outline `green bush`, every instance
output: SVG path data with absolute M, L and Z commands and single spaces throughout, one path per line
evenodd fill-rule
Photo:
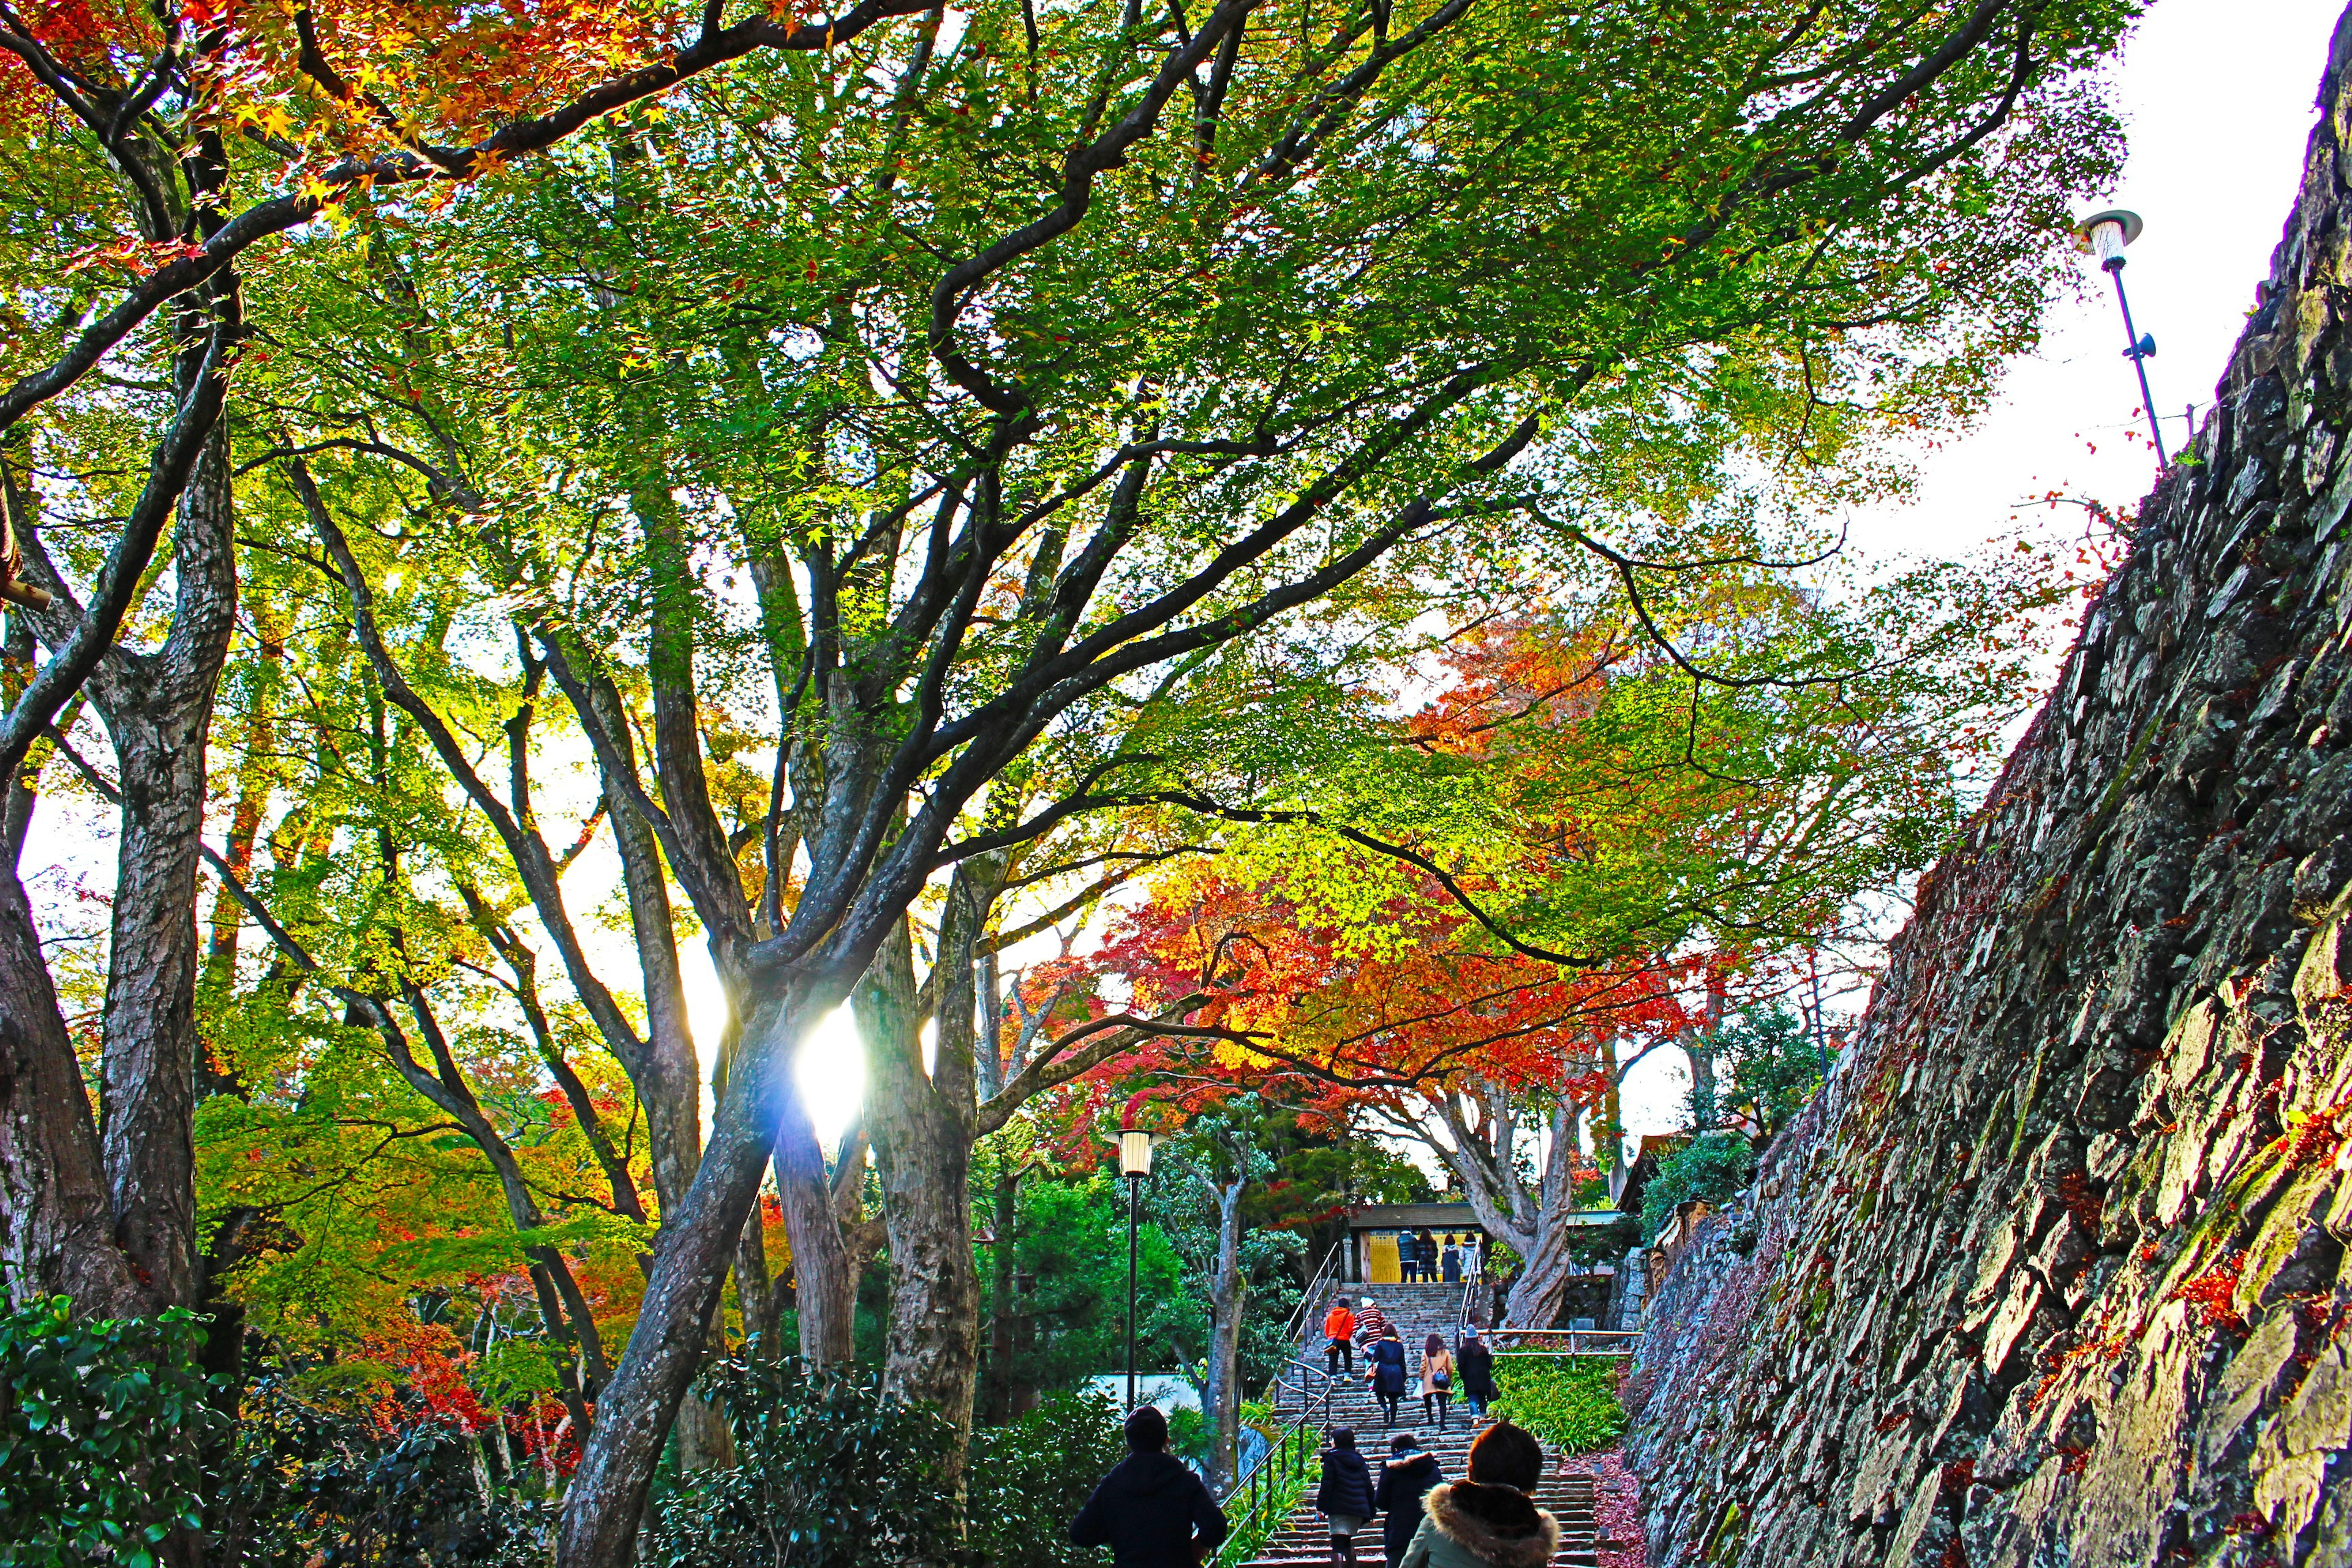
M 1643 1187 L 1641 1198 L 1643 1242 L 1654 1242 L 1664 1223 L 1682 1203 L 1696 1200 L 1717 1205 L 1745 1187 L 1756 1170 L 1756 1154 L 1746 1139 L 1734 1132 L 1704 1132 L 1685 1147 L 1661 1163 L 1657 1173 Z
M 1014 1422 L 973 1432 L 966 1479 L 966 1536 L 959 1542 L 952 1491 L 943 1479 L 955 1429 L 935 1408 L 886 1403 L 875 1380 L 787 1362 L 750 1362 L 738 1358 L 709 1369 L 698 1387 L 724 1400 L 738 1454 L 734 1467 L 688 1477 L 684 1487 L 661 1499 L 645 1561 L 669 1568 L 766 1568 L 782 1561 L 804 1568 L 906 1561 L 985 1563 L 991 1568 L 1076 1568 L 1097 1559 L 1068 1543 L 1068 1527 L 1097 1481 L 1127 1454 L 1117 1413 L 1109 1401 L 1095 1394 L 1056 1394 Z
M 1069 1544 L 1068 1526 L 1100 1479 L 1127 1456 L 1118 1411 L 1112 1402 L 1097 1393 L 1054 1394 L 1015 1422 L 974 1430 L 968 1473 L 968 1539 L 980 1558 L 993 1568 L 1072 1568 L 1098 1562 L 1098 1552 Z
M 936 1408 L 886 1403 L 875 1381 L 789 1359 L 779 1362 L 738 1358 L 712 1365 L 697 1384 L 698 1394 L 723 1399 L 736 1446 L 737 1465 L 692 1476 L 690 1488 L 659 1500 L 654 1531 L 641 1560 L 663 1568 L 750 1568 L 790 1562 L 796 1568 L 835 1568 L 906 1560 L 954 1561 L 957 1521 L 944 1469 L 958 1434 Z
M 202 1327 L 193 1313 L 173 1308 L 156 1319 L 76 1322 L 60 1297 L 0 1315 L 0 1550 L 4 1568 L 109 1563 L 147 1568 L 172 1531 L 202 1523 L 203 1479 L 197 1450 L 215 1417 L 204 1402 L 205 1382 L 195 1362 Z
M 235 1442 L 208 1501 L 209 1562 L 241 1568 L 355 1568 L 359 1565 L 400 1564 L 406 1568 L 514 1568 L 544 1562 L 556 1504 L 521 1492 L 537 1485 L 528 1468 L 501 1485 L 491 1480 L 482 1442 L 411 1395 L 396 1392 L 411 1416 L 392 1434 L 350 1408 L 352 1394 L 394 1388 L 384 1369 L 362 1362 L 349 1379 L 270 1361 L 260 1365 L 242 1401 Z
M 1616 1358 L 1594 1356 L 1545 1357 L 1506 1356 L 1496 1362 L 1496 1397 L 1489 1413 L 1522 1426 L 1559 1454 L 1574 1454 L 1607 1448 L 1617 1441 L 1628 1423 L 1616 1394 L 1619 1362 Z

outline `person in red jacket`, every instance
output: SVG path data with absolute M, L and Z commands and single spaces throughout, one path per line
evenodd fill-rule
M 1327 1339 L 1327 1374 L 1336 1376 L 1343 1363 L 1352 1374 L 1353 1358 L 1352 1338 L 1356 1326 L 1355 1316 L 1343 1298 L 1335 1300 L 1323 1322 L 1323 1331 Z

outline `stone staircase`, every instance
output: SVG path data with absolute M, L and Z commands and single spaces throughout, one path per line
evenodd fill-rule
M 1370 1294 L 1395 1326 L 1409 1352 L 1411 1377 L 1394 1431 L 1412 1431 L 1450 1481 L 1465 1476 L 1467 1449 L 1482 1423 L 1469 1417 L 1456 1392 L 1445 1430 L 1424 1419 L 1417 1393 L 1421 1349 L 1430 1332 L 1441 1332 L 1450 1346 L 1458 1342 L 1463 1287 L 1458 1284 L 1349 1286 L 1351 1307 Z M 1294 1383 L 1283 1391 L 1276 1419 L 1295 1418 L 1302 1393 L 1323 1427 L 1351 1426 L 1377 1481 L 1392 1432 L 1364 1382 L 1360 1356 L 1355 1375 L 1340 1374 L 1335 1389 L 1324 1372 L 1319 1324 L 1326 1303 L 1317 1302 L 1309 1313 L 1308 1338 L 1300 1352 L 1309 1363 L 1303 1390 Z M 1552 1562 L 1560 1568 L 1598 1568 L 1595 1489 L 1591 1476 L 1560 1474 L 1555 1466 L 1534 1499 L 1559 1521 L 1562 1543 Z M 1310 1461 L 1307 1489 L 1298 1508 L 1242 1568 L 1297 1568 L 1331 1563 L 1328 1532 L 1312 1503 L 1319 1468 Z M 1360 1568 L 1382 1568 L 1381 1521 L 1376 1519 L 1356 1536 L 1356 1561 Z M 1321 1416 L 1328 1395 L 1329 1418 Z

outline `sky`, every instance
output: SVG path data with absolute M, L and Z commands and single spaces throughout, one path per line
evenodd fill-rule
M 2124 272 L 2137 325 L 2158 342 L 2149 372 L 2168 447 L 2185 439 L 2184 406 L 2194 404 L 2201 418 L 2294 201 L 2335 8 L 2311 0 L 2158 0 L 2137 28 L 2112 76 L 2130 139 L 2128 163 L 2116 190 L 2084 194 L 2083 212 L 2116 205 L 2138 211 L 2147 226 Z M 2088 291 L 2059 301 L 2040 350 L 2011 366 L 1998 399 L 1973 427 L 1919 455 L 1917 493 L 1907 501 L 1853 514 L 1849 548 L 1876 561 L 1905 554 L 1958 555 L 2025 518 L 2059 532 L 2079 531 L 2080 513 L 2021 509 L 2023 500 L 2053 489 L 2120 508 L 2138 501 L 2156 472 L 2138 419 L 2139 394 L 2121 350 L 2126 339 L 2110 291 L 2086 258 Z M 44 810 L 23 865 L 36 898 L 53 909 L 112 881 L 112 825 L 97 815 Z M 845 1013 L 820 1026 L 803 1052 L 803 1082 L 828 1142 L 856 1112 L 863 1067 Z M 1625 1095 L 1629 1131 L 1668 1131 L 1678 1124 L 1685 1087 L 1680 1065 L 1661 1052 L 1637 1068 Z M 604 834 L 565 879 L 574 914 L 617 913 L 618 863 Z M 725 1006 L 700 942 L 684 946 L 692 1026 L 708 1058 L 724 1023 Z M 618 920 L 583 920 L 601 969 L 616 980 L 635 971 Z

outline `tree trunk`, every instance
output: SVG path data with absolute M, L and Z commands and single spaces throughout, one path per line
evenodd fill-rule
M 855 994 L 869 1064 L 869 1117 L 881 1183 L 891 1285 L 882 1390 L 894 1401 L 934 1404 L 957 1427 L 960 1440 L 950 1454 L 950 1477 L 961 1483 L 962 1447 L 970 1433 L 978 1357 L 979 1285 L 969 1214 L 970 1121 L 954 1106 L 952 1090 L 937 1080 L 957 1071 L 947 1039 L 954 1007 L 965 1010 L 963 1070 L 969 1075 L 971 990 L 947 983 L 960 949 L 949 929 L 942 931 L 935 1075 L 925 1075 L 921 1057 L 910 941 L 903 920 L 886 941 Z
M 1533 1237 L 1524 1243 L 1514 1237 L 1513 1245 L 1520 1253 L 1524 1265 L 1506 1300 L 1506 1321 L 1515 1327 L 1550 1328 L 1560 1312 L 1565 1295 L 1567 1279 L 1574 1265 L 1568 1247 L 1573 1232 L 1559 1212 L 1544 1214 Z
M 1505 1098 L 1507 1087 L 1492 1083 L 1479 1089 L 1485 1111 L 1479 1133 L 1473 1133 L 1451 1099 L 1441 1102 L 1452 1143 L 1433 1145 L 1454 1170 L 1479 1223 L 1490 1237 L 1504 1240 L 1521 1257 L 1522 1268 L 1505 1302 L 1505 1322 L 1520 1328 L 1549 1328 L 1559 1313 L 1572 1262 L 1568 1247 L 1574 1232 L 1566 1221 L 1572 1204 L 1577 1148 L 1574 1133 L 1578 1112 L 1573 1103 L 1562 1098 L 1550 1117 L 1549 1138 L 1535 1192 L 1529 1194 L 1517 1166 L 1517 1122 Z M 1496 1135 L 1490 1151 L 1481 1136 L 1490 1130 Z
M 135 1316 L 147 1310 L 147 1297 L 113 1237 L 113 1218 L 91 1107 L 15 865 L 0 873 L 0 1268 L 11 1304 L 21 1308 L 37 1299 L 67 1294 L 85 1318 Z
M 1020 1170 L 1015 1167 L 1000 1168 L 993 1184 L 992 1280 L 986 1409 L 988 1420 L 1002 1423 L 1013 1415 L 1013 1324 L 1017 1314 L 1015 1283 L 1017 1207 Z
M 755 1341 L 762 1359 L 775 1358 L 776 1308 L 766 1260 L 763 1217 L 760 1205 L 755 1203 L 748 1215 L 738 1244 L 734 1268 L 738 1302 L 747 1352 Z
M 772 1147 L 777 1151 L 788 1226 L 806 1209 L 805 1160 L 814 1157 L 819 1209 L 845 1272 L 846 1260 L 823 1177 L 823 1162 L 793 1080 L 796 1048 L 807 1025 L 838 1004 L 842 996 L 802 983 L 743 1008 L 745 1048 L 736 1058 L 709 1145 L 688 1194 L 664 1219 L 636 1327 L 598 1405 L 596 1426 L 566 1495 L 557 1559 L 568 1568 L 623 1568 L 628 1563 L 660 1451 L 707 1348 L 708 1329 L 745 1220 L 754 1205 Z M 823 1333 L 840 1336 L 828 1360 L 846 1359 L 848 1324 L 811 1310 L 826 1293 L 810 1289 L 815 1238 L 805 1255 L 794 1232 L 795 1258 L 803 1261 L 803 1333 L 805 1347 L 813 1317 L 825 1318 Z
M 622 865 L 646 1006 L 646 1052 L 630 1075 L 646 1113 L 650 1163 L 663 1225 L 684 1200 L 702 1159 L 699 1115 L 701 1072 L 689 1029 L 672 908 L 656 836 L 643 818 L 623 805 L 638 783 L 629 726 L 617 689 L 601 677 L 588 689 L 598 722 L 628 749 L 616 752 L 613 764 L 601 770 Z M 732 1447 L 722 1410 L 701 1399 L 687 1399 L 677 1417 L 680 1468 L 690 1471 L 724 1466 L 731 1459 Z M 723 1327 L 713 1318 L 706 1337 L 713 1351 L 724 1354 Z
M 844 1234 L 834 1189 L 828 1178 L 824 1155 L 795 1085 L 788 1085 L 780 1097 L 783 1104 L 773 1152 L 775 1178 L 794 1277 L 800 1355 L 813 1364 L 842 1364 L 855 1359 L 855 1310 L 858 1268 Z M 784 1071 L 788 1079 L 797 1053 L 788 1053 Z
M 1241 1267 L 1241 1198 L 1246 1182 L 1237 1179 L 1214 1185 L 1219 1213 L 1218 1245 L 1210 1293 L 1213 1321 L 1205 1400 L 1213 1436 L 1210 1481 L 1213 1490 L 1223 1491 L 1236 1475 L 1240 1419 L 1238 1351 L 1247 1289 Z

